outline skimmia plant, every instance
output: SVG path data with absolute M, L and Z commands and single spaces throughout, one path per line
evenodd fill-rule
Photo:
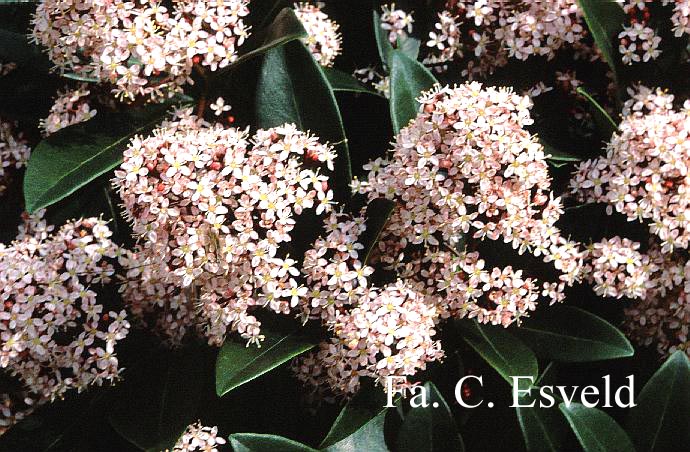
M 607 0 L 433 0 L 296 2 L 277 0 L 0 0 L 0 450 L 14 451 L 571 451 L 677 451 L 690 442 L 690 113 L 690 2 Z

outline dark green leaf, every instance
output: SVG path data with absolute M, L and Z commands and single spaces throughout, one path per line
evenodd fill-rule
M 339 91 L 361 93 L 371 94 L 381 96 L 380 94 L 361 83 L 351 75 L 336 69 L 327 67 L 323 67 L 322 69 L 333 91 Z
M 315 344 L 297 333 L 285 334 L 279 334 L 262 327 L 262 333 L 265 337 L 260 348 L 252 345 L 248 346 L 228 340 L 222 347 L 218 355 L 216 363 L 216 393 L 221 396 L 242 385 L 270 371 L 307 350 L 311 349 Z
M 348 436 L 334 444 L 322 449 L 325 452 L 351 452 L 356 451 L 379 452 L 387 452 L 388 449 L 385 443 L 384 432 L 384 427 L 386 412 L 385 410 Z
M 361 253 L 364 256 L 363 263 L 367 265 L 373 251 L 381 237 L 383 231 L 395 207 L 395 203 L 389 199 L 379 198 L 370 202 L 366 211 L 366 231 L 360 236 L 360 242 L 365 246 Z
M 464 334 L 463 339 L 510 384 L 513 384 L 512 376 L 532 376 L 535 382 L 538 375 L 538 364 L 534 353 L 521 341 L 509 333 L 504 327 L 480 324 L 474 320 L 467 320 L 457 321 Z
M 379 12 L 375 10 L 373 12 L 373 25 L 375 38 L 377 45 L 377 47 L 381 61 L 385 67 L 389 67 L 389 54 L 394 50 L 388 38 L 388 32 L 381 28 L 381 21 Z
M 210 383 L 210 378 L 207 362 L 208 355 L 202 348 L 190 346 L 176 351 L 158 350 L 142 362 L 140 366 L 126 370 L 124 382 L 117 388 L 118 394 L 114 399 L 116 403 L 109 417 L 110 423 L 119 434 L 141 449 L 161 450 L 172 447 L 188 425 L 196 420 L 199 401 L 205 384 Z
M 539 388 L 534 387 L 528 395 L 521 395 L 518 400 L 520 407 L 516 407 L 517 418 L 525 441 L 526 449 L 531 452 L 559 452 L 564 449 L 564 440 L 568 432 L 568 426 L 564 417 L 555 404 L 551 408 L 540 407 L 537 395 Z M 550 378 L 552 366 L 549 365 L 540 378 L 538 384 L 544 383 Z M 535 407 L 528 407 L 531 403 L 535 403 Z
M 420 63 L 411 59 L 399 50 L 393 50 L 390 54 L 391 79 L 390 84 L 390 111 L 394 132 L 398 133 L 400 129 L 406 126 L 418 113 L 419 104 L 416 100 L 422 92 L 433 87 L 437 82 L 433 75 Z
M 397 450 L 414 452 L 433 451 L 464 451 L 464 445 L 458 432 L 456 423 L 446 401 L 433 383 L 427 382 L 424 386 L 427 396 L 428 408 L 421 407 L 411 408 L 406 415 L 397 437 Z
M 637 448 L 638 452 L 678 450 L 680 444 L 690 444 L 690 362 L 684 351 L 676 351 L 649 380 L 640 393 L 636 400 L 637 406 L 631 410 L 627 424 L 627 430 Z
M 230 69 L 250 59 L 263 54 L 272 49 L 283 45 L 291 41 L 307 37 L 307 34 L 301 22 L 297 17 L 291 8 L 283 8 L 277 15 L 271 24 L 266 29 L 251 35 L 247 42 L 240 47 L 240 50 L 247 51 L 228 67 L 218 71 L 219 74 L 225 73 Z
M 585 452 L 634 452 L 635 450 L 628 436 L 618 424 L 607 414 L 602 411 L 595 408 L 588 408 L 583 405 L 576 403 L 572 403 L 568 407 L 564 402 L 558 406 L 570 425 Z
M 236 433 L 229 437 L 230 444 L 235 452 L 273 452 L 277 451 L 284 452 L 315 452 L 317 451 L 303 444 L 283 437 L 266 434 L 244 433 Z
M 122 153 L 132 136 L 148 132 L 163 119 L 172 103 L 158 104 L 143 109 L 117 113 L 99 112 L 94 119 L 61 130 L 39 143 L 30 156 L 24 180 L 24 193 L 26 209 L 31 212 L 50 205 L 64 198 L 103 174 L 118 166 L 122 160 Z
M 620 4 L 614 0 L 579 0 L 577 1 L 582 11 L 589 29 L 598 47 L 601 51 L 606 61 L 615 74 L 619 66 L 619 62 L 618 45 L 615 44 L 618 34 L 622 29 L 625 18 L 625 14 Z
M 90 83 L 99 83 L 100 81 L 99 79 L 91 77 L 81 75 L 74 73 L 66 73 L 62 74 L 63 77 L 69 79 L 79 81 Z
M 565 306 L 554 306 L 547 309 L 538 311 L 532 317 L 524 319 L 521 326 L 514 328 L 511 332 L 522 340 L 536 352 L 539 356 L 561 362 L 585 362 L 628 357 L 634 355 L 634 350 L 630 343 L 620 330 L 596 315 L 575 307 Z
M 335 171 L 331 179 L 336 200 L 343 201 L 350 198 L 350 184 L 352 176 L 348 145 L 343 126 L 341 115 L 332 90 L 321 67 L 316 62 L 306 47 L 300 41 L 293 41 L 283 46 L 269 50 L 265 55 L 257 88 L 256 99 L 257 122 L 259 127 L 266 128 L 279 126 L 285 123 L 293 123 L 303 131 L 309 130 L 318 136 L 322 142 L 328 141 L 334 146 L 338 156 L 335 161 Z
M 397 48 L 411 59 L 416 61 L 418 58 L 421 45 L 421 41 L 415 38 L 411 37 L 404 38 L 398 38 L 397 44 Z
M 378 387 L 372 387 L 368 386 L 363 389 L 343 407 L 328 433 L 319 446 L 321 448 L 325 448 L 339 442 L 353 434 L 359 430 L 374 418 L 387 410 L 384 406 L 387 401 L 387 395 Z

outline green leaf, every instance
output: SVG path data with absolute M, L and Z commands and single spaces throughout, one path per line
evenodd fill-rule
M 630 435 L 639 452 L 678 450 L 679 445 L 690 443 L 690 362 L 684 351 L 675 351 L 651 378 L 644 387 L 637 398 L 637 406 L 632 409 L 629 415 L 626 429 Z
M 577 87 L 576 92 L 586 98 L 594 108 L 593 115 L 594 119 L 598 126 L 606 136 L 610 136 L 612 134 L 618 129 L 618 125 L 611 117 L 608 113 L 590 94 L 581 87 Z
M 528 395 L 520 395 L 518 399 L 520 407 L 516 407 L 517 418 L 525 441 L 526 449 L 531 452 L 559 452 L 564 449 L 564 443 L 569 429 L 566 421 L 556 404 L 549 408 L 539 406 L 539 400 L 537 396 L 540 385 L 555 385 L 554 367 L 552 362 L 546 368 Z M 534 402 L 535 407 L 524 406 Z
M 176 351 L 161 350 L 155 351 L 142 361 L 141 365 L 126 371 L 124 375 L 124 382 L 118 387 L 113 409 L 109 417 L 110 424 L 122 436 L 141 449 L 161 450 L 172 447 L 188 425 L 196 420 L 199 401 L 205 384 L 210 382 L 210 370 L 208 364 L 208 352 L 199 347 L 190 346 Z
M 504 327 L 480 324 L 474 320 L 468 320 L 456 321 L 464 333 L 463 339 L 510 384 L 512 384 L 512 376 L 531 376 L 536 381 L 538 374 L 538 363 L 535 355 L 524 343 L 509 333 Z
M 319 446 L 321 449 L 331 446 L 352 435 L 362 428 L 369 422 L 376 417 L 387 410 L 386 406 L 387 397 L 384 391 L 377 387 L 368 386 L 361 389 L 359 393 L 349 401 L 341 411 L 324 439 Z
M 634 349 L 622 332 L 605 320 L 591 313 L 575 307 L 565 306 L 554 306 L 547 309 L 539 311 L 532 316 L 523 320 L 522 325 L 511 330 L 512 334 L 516 335 L 541 357 L 561 362 L 587 362 L 628 357 L 634 355 Z
M 267 434 L 243 433 L 236 433 L 229 436 L 230 444 L 235 452 L 272 452 L 276 451 L 285 452 L 316 452 L 316 450 L 301 443 L 279 436 Z
M 351 75 L 337 69 L 326 67 L 321 67 L 333 91 L 337 91 L 361 93 L 376 95 L 376 96 L 383 97 L 382 95 L 361 83 Z
M 74 73 L 65 73 L 60 75 L 62 75 L 62 77 L 73 80 L 85 82 L 90 83 L 99 83 L 100 81 L 99 79 L 91 77 L 81 75 Z
M 394 133 L 398 133 L 400 129 L 406 126 L 417 115 L 419 107 L 417 100 L 421 93 L 433 87 L 437 82 L 433 75 L 420 63 L 411 59 L 399 50 L 393 50 L 390 54 L 391 79 L 390 84 L 390 110 Z
M 247 40 L 239 49 L 246 52 L 239 56 L 237 60 L 227 67 L 220 70 L 216 73 L 222 74 L 236 66 L 248 60 L 265 53 L 270 50 L 288 43 L 295 40 L 307 37 L 307 34 L 301 22 L 295 14 L 292 8 L 285 7 L 279 12 L 273 21 L 266 29 L 251 35 Z
M 464 451 L 464 445 L 457 429 L 457 425 L 446 401 L 432 382 L 427 382 L 424 386 L 427 396 L 428 408 L 421 407 L 411 408 L 406 415 L 397 437 L 397 450 L 414 452 L 433 451 Z
M 386 452 L 389 450 L 386 445 L 384 434 L 384 428 L 386 413 L 386 409 L 348 436 L 334 444 L 322 449 L 325 452 L 351 452 L 356 451 L 379 452 Z
M 248 346 L 227 340 L 222 347 L 218 355 L 216 363 L 216 393 L 221 396 L 242 385 L 270 371 L 300 354 L 314 347 L 315 343 L 301 336 L 296 332 L 288 334 L 282 334 L 271 331 L 266 328 L 261 328 L 265 338 L 260 347 Z
M 398 38 L 397 43 L 397 48 L 411 59 L 416 61 L 418 58 L 421 45 L 421 41 L 418 39 L 409 36 L 405 38 Z
M 578 0 L 577 2 L 582 10 L 585 20 L 597 46 L 601 51 L 606 61 L 615 74 L 618 72 L 620 55 L 618 53 L 618 46 L 614 42 L 617 38 L 618 34 L 622 29 L 625 18 L 625 14 L 620 4 L 614 0 Z
M 98 177 L 118 166 L 122 160 L 122 152 L 134 135 L 146 133 L 156 126 L 165 116 L 172 102 L 150 106 L 144 109 L 115 113 L 99 112 L 96 117 L 86 122 L 65 128 L 40 142 L 30 156 L 24 180 L 24 193 L 26 209 L 32 212 L 52 204 L 66 197 Z
M 389 55 L 394 49 L 388 38 L 388 32 L 381 27 L 381 21 L 379 12 L 375 10 L 373 12 L 373 22 L 374 34 L 378 51 L 381 61 L 385 67 L 389 67 Z
M 334 194 L 337 201 L 349 200 L 352 175 L 349 151 L 341 116 L 334 94 L 322 69 L 305 46 L 300 41 L 293 41 L 283 46 L 269 50 L 265 55 L 257 87 L 256 100 L 257 124 L 263 128 L 277 127 L 285 123 L 294 123 L 301 130 L 305 131 L 309 130 L 318 136 L 322 142 L 330 142 L 334 147 L 338 155 L 335 161 L 335 171 L 331 178 Z
M 393 201 L 383 198 L 379 198 L 371 201 L 367 207 L 366 212 L 366 230 L 360 237 L 360 242 L 365 246 L 361 253 L 364 256 L 363 263 L 367 265 L 373 251 L 380 239 L 383 231 L 394 210 L 395 204 Z
M 577 403 L 571 403 L 569 406 L 564 403 L 560 403 L 559 408 L 566 418 L 585 452 L 634 452 L 635 450 L 628 436 L 618 424 L 607 414 L 602 411 L 595 408 L 589 408 Z

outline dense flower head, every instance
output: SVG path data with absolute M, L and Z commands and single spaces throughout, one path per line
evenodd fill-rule
M 177 344 L 189 329 L 198 329 L 213 344 L 222 344 L 227 333 L 235 331 L 250 341 L 260 341 L 260 322 L 249 312 L 256 307 L 264 306 L 278 313 L 289 313 L 297 304 L 297 261 L 281 246 L 290 241 L 296 215 L 312 209 L 318 214 L 330 212 L 333 195 L 325 171 L 333 169 L 334 154 L 331 147 L 318 142 L 318 138 L 298 130 L 290 124 L 256 132 L 249 142 L 248 131 L 209 124 L 186 110 L 178 111 L 175 120 L 165 122 L 148 138 L 135 137 L 124 154 L 124 162 L 116 173 L 115 182 L 139 242 L 138 246 L 123 258 L 123 265 L 129 269 L 122 293 L 132 312 Z
M 678 350 L 682 350 L 690 356 L 690 261 L 680 252 L 669 253 L 663 252 L 656 239 L 651 238 L 649 248 L 644 254 L 643 267 L 649 274 L 645 290 L 625 311 L 624 328 L 629 336 L 641 345 L 648 346 L 653 345 L 663 358 Z
M 39 404 L 61 397 L 70 389 L 84 390 L 87 386 L 117 379 L 120 371 L 115 348 L 117 343 L 127 335 L 129 327 L 125 312 L 108 311 L 97 299 L 96 288 L 110 282 L 119 248 L 110 240 L 111 232 L 103 220 L 92 218 L 69 222 L 55 232 L 37 217 L 33 217 L 22 226 L 19 238 L 7 247 L 0 245 L 0 333 L 3 342 L 0 351 L 0 366 L 19 380 L 29 394 L 25 397 Z
M 388 32 L 388 38 L 392 45 L 396 45 L 400 38 L 405 39 L 412 31 L 414 20 L 412 14 L 407 13 L 403 10 L 397 9 L 395 3 L 382 6 L 382 13 L 380 17 L 381 23 L 381 27 Z
M 422 281 L 449 300 L 457 296 L 475 306 L 465 306 L 461 315 L 473 312 L 485 321 L 507 325 L 529 310 L 534 309 L 535 281 L 510 268 L 483 270 L 484 262 L 473 254 L 462 255 L 455 250 L 465 239 L 500 240 L 509 244 L 521 254 L 526 251 L 553 264 L 560 274 L 557 286 L 545 285 L 546 292 L 553 300 L 561 300 L 564 286 L 572 284 L 581 278 L 583 252 L 576 243 L 564 238 L 555 224 L 562 212 L 561 201 L 550 193 L 550 179 L 542 146 L 524 127 L 532 122 L 529 114 L 530 98 L 519 96 L 508 89 L 484 88 L 480 83 L 474 82 L 453 88 L 439 87 L 423 94 L 419 100 L 421 104 L 417 117 L 397 135 L 392 152 L 385 160 L 377 160 L 364 167 L 370 171 L 366 181 L 356 183 L 357 188 L 371 199 L 382 197 L 393 200 L 396 204 L 378 247 L 379 259 L 391 268 Z M 523 303 L 494 291 L 490 279 L 494 273 L 499 280 L 513 279 L 516 285 L 514 293 L 524 297 Z M 447 276 L 443 282 L 434 282 L 439 272 Z M 489 309 L 479 310 L 478 299 Z M 469 286 L 464 282 L 468 279 L 474 283 Z
M 51 60 L 61 72 L 73 72 L 81 76 L 90 77 L 115 85 L 113 91 L 121 98 L 132 100 L 142 95 L 157 100 L 181 91 L 183 85 L 190 83 L 193 67 L 199 65 L 213 70 L 226 66 L 237 59 L 237 50 L 249 33 L 243 19 L 248 13 L 248 0 L 173 0 L 171 9 L 154 0 L 139 0 L 135 2 L 123 0 L 45 0 L 38 5 L 33 21 L 33 36 L 35 41 L 45 47 Z
M 0 118 L 0 196 L 6 189 L 14 170 L 19 169 L 25 166 L 28 160 L 31 150 L 26 141 L 22 133 L 17 131 L 17 126 L 15 123 L 4 121 Z
M 293 369 L 299 379 L 322 396 L 331 394 L 341 397 L 350 397 L 359 391 L 362 377 L 372 378 L 383 384 L 381 380 L 388 376 L 409 377 L 426 368 L 427 363 L 441 359 L 443 355 L 439 341 L 433 340 L 436 324 L 439 318 L 437 308 L 428 302 L 423 294 L 417 292 L 402 280 L 381 287 L 368 290 L 359 298 L 357 305 L 337 315 L 332 326 L 334 337 L 321 343 L 318 350 L 293 361 Z M 404 386 L 412 383 L 403 380 L 397 382 Z
M 436 50 L 426 61 L 432 64 L 442 63 L 465 57 L 474 57 L 479 63 L 476 67 L 473 62 L 468 67 L 469 74 L 491 72 L 494 68 L 504 66 L 510 58 L 525 60 L 533 55 L 544 56 L 549 59 L 553 58 L 558 50 L 566 45 L 578 46 L 586 33 L 583 24 L 582 14 L 575 0 L 523 1 L 477 0 L 470 1 L 455 0 L 447 2 L 446 9 L 439 13 L 434 32 L 429 33 L 428 47 Z
M 196 423 L 188 426 L 183 434 L 173 448 L 173 452 L 193 452 L 197 451 L 210 452 L 219 452 L 217 447 L 226 444 L 226 440 L 222 436 L 218 436 L 218 430 L 217 426 L 211 427 L 204 426 L 200 423 Z
M 324 3 L 320 2 L 312 4 L 302 2 L 294 4 L 294 9 L 295 13 L 302 23 L 308 36 L 302 40 L 307 46 L 317 62 L 322 66 L 329 67 L 333 66 L 335 58 L 341 54 L 342 37 L 339 32 L 339 25 L 329 18 L 327 14 L 323 12 Z
M 58 96 L 50 110 L 48 117 L 40 121 L 40 126 L 43 130 L 44 137 L 71 125 L 77 124 L 88 120 L 92 118 L 97 114 L 97 110 L 91 107 L 89 101 L 90 91 L 87 84 L 83 83 L 79 88 L 58 93 Z
M 650 262 L 649 257 L 639 251 L 640 244 L 618 236 L 608 239 L 603 239 L 599 242 L 593 243 L 588 250 L 585 269 L 586 279 L 592 284 L 597 295 L 604 297 L 620 298 L 624 297 L 631 298 L 643 298 L 647 291 L 650 277 L 655 268 L 654 264 Z
M 658 90 L 654 91 L 643 87 L 624 105 L 625 116 L 607 146 L 606 156 L 580 163 L 570 183 L 573 192 L 580 201 L 606 203 L 608 212 L 616 211 L 626 216 L 631 221 L 645 221 L 649 226 L 649 231 L 661 239 L 663 252 L 671 252 L 676 248 L 687 249 L 690 237 L 688 211 L 690 204 L 690 188 L 687 165 L 690 160 L 690 143 L 687 138 L 690 127 L 690 118 L 687 107 L 680 110 L 673 109 L 673 96 Z

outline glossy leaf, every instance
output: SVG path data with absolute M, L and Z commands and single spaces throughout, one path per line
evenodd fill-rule
M 351 434 L 334 444 L 322 449 L 324 452 L 349 452 L 356 451 L 379 452 L 386 452 L 389 450 L 386 445 L 384 434 L 384 428 L 386 413 L 386 409 Z
M 141 449 L 161 450 L 172 447 L 188 425 L 196 420 L 199 401 L 205 384 L 210 383 L 206 361 L 207 355 L 202 348 L 192 346 L 177 351 L 158 350 L 146 358 L 139 366 L 127 370 L 124 375 L 125 380 L 117 389 L 114 406 L 109 418 L 111 426 L 122 436 Z
M 32 212 L 52 204 L 66 197 L 98 177 L 118 166 L 122 160 L 122 152 L 134 135 L 147 133 L 163 120 L 172 104 L 172 103 L 149 106 L 142 109 L 116 113 L 99 112 L 96 117 L 86 122 L 66 128 L 41 141 L 31 154 L 24 179 L 24 193 L 26 209 Z
M 443 451 L 464 451 L 464 445 L 458 431 L 457 426 L 447 402 L 433 383 L 428 382 L 424 385 L 429 406 L 412 408 L 408 411 L 400 428 L 396 442 L 398 451 L 404 452 Z
M 397 44 L 397 48 L 411 59 L 413 60 L 417 60 L 419 55 L 421 45 L 421 41 L 418 39 L 409 36 L 405 38 L 398 38 Z
M 253 345 L 247 346 L 243 343 L 239 343 L 228 340 L 222 347 L 218 355 L 216 363 L 216 393 L 221 396 L 246 383 L 270 371 L 300 354 L 314 347 L 315 343 L 295 333 L 283 334 L 270 331 L 266 328 L 261 328 L 265 338 L 260 348 Z
M 564 403 L 560 403 L 559 408 L 565 417 L 585 452 L 634 452 L 635 450 L 628 436 L 618 424 L 607 414 L 602 411 L 595 408 L 588 408 L 583 405 L 576 403 L 571 403 L 569 407 Z
M 369 88 L 360 82 L 353 76 L 337 69 L 327 67 L 323 67 L 322 69 L 333 91 L 349 92 L 370 94 L 382 97 L 379 93 Z
M 622 332 L 605 320 L 591 313 L 575 307 L 565 306 L 554 306 L 534 313 L 530 318 L 524 319 L 521 326 L 514 328 L 511 332 L 518 337 L 540 356 L 549 359 L 561 362 L 585 362 L 628 357 L 634 355 L 634 349 Z
M 408 124 L 418 114 L 419 104 L 416 100 L 422 92 L 432 88 L 437 81 L 431 73 L 420 63 L 411 59 L 399 50 L 393 50 L 390 54 L 390 110 L 393 129 L 395 133 Z
M 336 200 L 342 201 L 349 199 L 352 174 L 347 141 L 343 127 L 341 115 L 332 90 L 322 69 L 305 46 L 300 41 L 293 41 L 283 46 L 269 50 L 265 55 L 257 88 L 256 101 L 257 122 L 259 127 L 268 128 L 294 122 L 300 130 L 310 131 L 318 136 L 322 142 L 330 142 L 334 147 L 338 155 L 335 161 L 335 170 L 331 178 Z
M 516 407 L 516 412 L 519 424 L 525 441 L 526 449 L 531 452 L 559 452 L 564 450 L 564 442 L 568 433 L 568 425 L 563 415 L 559 410 L 558 405 L 548 408 L 539 406 L 539 402 L 535 396 L 538 394 L 538 388 L 534 387 L 529 395 L 521 395 L 518 400 L 520 407 Z M 534 402 L 535 406 L 531 407 L 527 406 Z M 544 380 L 544 375 L 541 375 L 540 380 Z
M 374 34 L 380 59 L 386 68 L 389 66 L 389 58 L 390 54 L 394 49 L 388 38 L 388 32 L 381 27 L 381 21 L 379 12 L 375 10 L 373 12 L 373 24 Z
M 246 52 L 239 56 L 237 60 L 227 67 L 218 71 L 221 74 L 248 60 L 261 55 L 272 49 L 283 45 L 291 41 L 307 37 L 306 31 L 292 9 L 286 7 L 279 12 L 273 21 L 265 30 L 252 34 L 245 44 L 240 47 L 240 51 L 244 50 Z
M 523 342 L 512 335 L 504 328 L 500 326 L 486 325 L 480 324 L 474 320 L 465 319 L 455 323 L 460 326 L 463 333 L 463 339 L 510 384 L 514 383 L 511 376 L 531 376 L 536 381 L 538 374 L 538 363 L 535 355 Z
M 324 439 L 318 447 L 325 448 L 333 445 L 354 434 L 372 420 L 387 410 L 384 406 L 387 400 L 386 393 L 379 388 L 369 386 L 364 388 L 344 406 Z
M 244 433 L 231 434 L 229 440 L 230 444 L 235 452 L 272 452 L 276 451 L 287 452 L 316 452 L 316 450 L 301 443 L 279 436 L 266 434 Z
M 620 57 L 616 41 L 618 34 L 623 29 L 623 24 L 626 18 L 623 10 L 620 4 L 614 0 L 578 0 L 577 2 L 584 15 L 585 20 L 597 46 L 601 51 L 610 68 L 616 73 L 619 66 L 618 62 Z
M 637 405 L 630 412 L 627 424 L 627 430 L 639 452 L 677 450 L 679 444 L 690 444 L 690 362 L 686 354 L 682 351 L 676 351 L 649 380 L 640 393 L 636 400 Z

